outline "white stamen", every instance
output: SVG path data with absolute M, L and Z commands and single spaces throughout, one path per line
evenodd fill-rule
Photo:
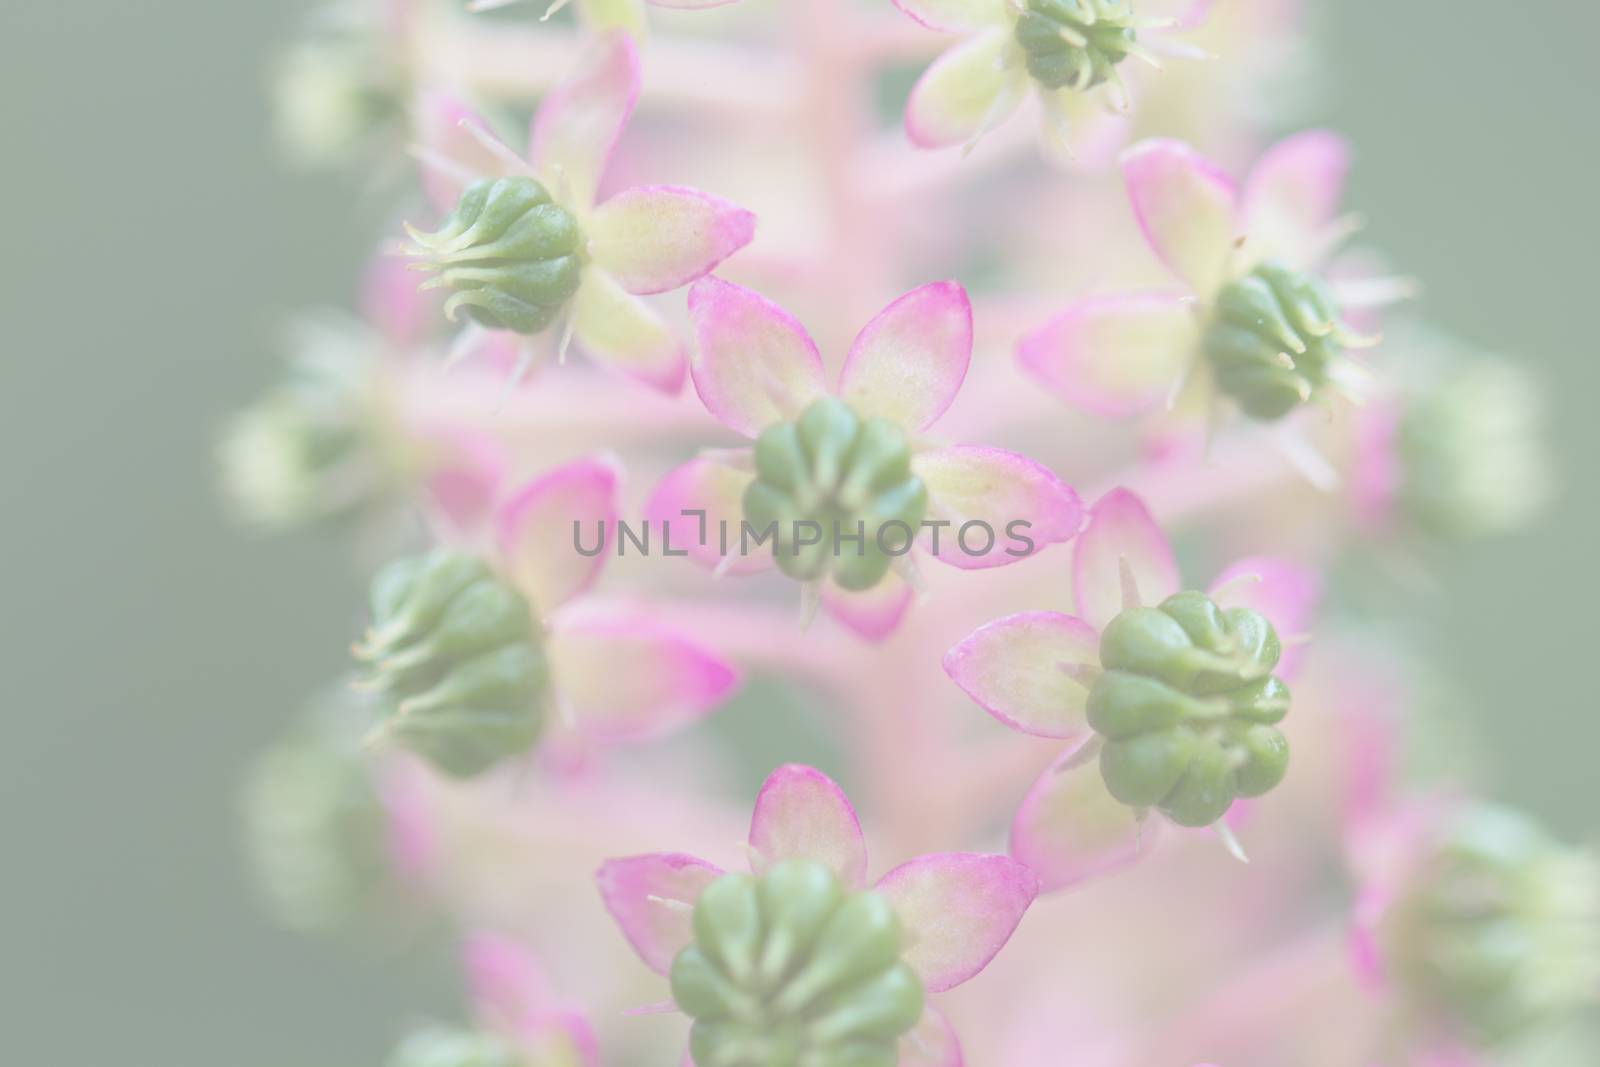
M 1225 821 L 1219 820 L 1214 826 L 1216 835 L 1230 855 L 1240 862 L 1246 864 L 1250 862 L 1248 857 L 1239 841 Z

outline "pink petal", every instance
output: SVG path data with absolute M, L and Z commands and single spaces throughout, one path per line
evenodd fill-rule
M 640 83 L 636 46 L 625 32 L 613 32 L 588 49 L 572 72 L 543 99 L 532 125 L 530 157 L 541 175 L 557 189 L 567 190 L 566 201 L 583 208 L 592 203 L 604 167 L 636 102 Z
M 1036 736 L 1073 740 L 1086 735 L 1087 686 L 1071 672 L 1077 667 L 1099 667 L 1098 634 L 1091 625 L 1069 615 L 1044 611 L 1012 615 L 982 626 L 946 653 L 942 666 L 955 683 L 999 721 L 1012 728 Z
M 1128 490 L 1118 488 L 1107 493 L 1091 508 L 1088 521 L 1074 548 L 1073 579 L 1078 615 L 1100 630 L 1124 609 L 1123 560 L 1133 575 L 1140 603 L 1150 607 L 1179 591 L 1181 580 L 1169 542 L 1140 499 Z
M 898 627 L 915 598 L 915 590 L 906 580 L 891 570 L 877 585 L 870 589 L 858 592 L 841 589 L 830 581 L 823 586 L 821 597 L 823 605 L 832 617 L 869 642 L 882 641 Z
M 1350 162 L 1350 148 L 1344 138 L 1328 130 L 1309 130 L 1287 138 L 1266 151 L 1246 180 L 1242 200 L 1242 217 L 1247 236 L 1247 249 L 1253 259 L 1281 257 L 1303 264 L 1339 211 Z
M 435 450 L 425 486 L 431 509 L 446 528 L 454 532 L 467 533 L 477 530 L 490 513 L 500 492 L 509 461 L 499 441 L 492 434 L 457 427 L 435 429 L 424 427 L 417 430 L 417 436 Z
M 442 217 L 453 211 L 466 184 L 463 174 L 476 178 L 502 176 L 507 170 L 505 157 L 486 148 L 483 137 L 498 142 L 500 138 L 483 118 L 459 99 L 442 92 L 428 91 L 418 94 L 413 112 L 416 139 L 427 151 L 427 155 L 449 165 L 449 170 L 431 165 L 425 157 L 420 166 L 420 179 L 429 201 Z M 463 125 L 475 127 L 482 136 L 473 136 Z
M 665 393 L 676 393 L 681 389 L 686 367 L 684 350 L 660 314 L 638 297 L 627 292 L 618 281 L 593 264 L 586 269 L 572 305 L 574 339 L 588 356 L 610 369 L 621 372 Z
M 864 884 L 867 862 L 867 851 L 856 812 L 841 789 L 822 772 L 803 765 L 791 764 L 777 768 L 766 780 L 756 800 L 748 840 L 756 854 L 751 863 L 758 874 L 780 861 L 797 857 L 825 863 L 853 888 Z
M 589 1021 L 579 1013 L 571 1011 L 557 1011 L 546 1014 L 521 1032 L 513 1035 L 517 1047 L 530 1067 L 599 1067 L 601 1063 L 598 1041 Z
M 977 446 L 955 446 L 922 453 L 913 459 L 913 468 L 927 486 L 930 507 L 927 522 L 948 521 L 950 526 L 923 534 L 937 558 L 962 569 L 980 569 L 1009 565 L 1052 544 L 1064 542 L 1076 536 L 1083 522 L 1082 505 L 1075 491 L 1042 465 L 1007 450 Z M 938 532 L 937 549 L 933 549 L 933 532 Z
M 808 403 L 826 393 L 821 357 L 811 337 L 789 313 L 752 291 L 711 276 L 696 282 L 688 294 L 689 312 L 694 321 L 699 350 L 689 365 L 695 388 L 711 414 L 731 428 L 752 437 L 771 424 L 795 418 Z
M 1131 811 L 1108 794 L 1093 760 L 1073 767 L 1080 754 L 1076 750 L 1067 752 L 1042 774 L 1026 795 L 1013 820 L 1010 842 L 1011 855 L 1037 872 L 1045 892 L 1053 892 L 1118 871 L 1142 857 L 1148 851 L 1159 820 L 1147 820 L 1142 829 Z
M 511 494 L 496 517 L 498 547 L 517 585 L 532 602 L 537 613 L 546 614 L 591 585 L 604 565 L 617 519 L 618 469 L 609 459 L 583 459 L 560 467 L 536 478 Z
M 1175 140 L 1157 139 L 1140 142 L 1122 155 L 1122 170 L 1135 213 L 1150 245 L 1177 277 L 1188 283 L 1196 293 L 1208 298 L 1217 288 L 1239 232 L 1235 216 L 1237 195 L 1233 181 L 1218 167 L 1188 145 Z
M 953 33 L 971 31 L 1003 23 L 1006 17 L 1004 0 L 893 0 L 895 6 L 922 25 L 934 30 Z
M 924 430 L 949 408 L 962 384 L 971 358 L 973 339 L 972 309 L 966 292 L 959 283 L 947 281 L 926 285 L 901 296 L 876 315 L 856 337 L 842 367 L 838 392 L 860 415 L 885 417 L 912 431 Z
M 463 948 L 463 961 L 472 1002 L 478 1015 L 490 1026 L 503 1032 L 514 1031 L 546 1013 L 553 1004 L 550 983 L 527 945 L 511 938 L 491 933 L 477 933 L 468 937 Z
M 593 608 L 559 615 L 549 622 L 546 643 L 558 695 L 578 732 L 600 743 L 631 743 L 653 739 L 701 718 L 721 704 L 740 682 L 737 670 L 680 629 L 630 610 Z
M 887 873 L 874 888 L 892 902 L 908 934 L 905 961 L 920 974 L 928 991 L 937 993 L 958 986 L 980 972 L 1007 942 L 1039 890 L 1039 880 L 1029 868 L 1005 856 L 956 853 L 943 853 L 918 857 Z
M 723 568 L 722 573 L 735 574 L 759 573 L 773 566 L 771 545 L 750 549 L 749 555 L 741 555 L 744 492 L 753 479 L 752 473 L 703 457 L 684 464 L 670 471 L 655 488 L 644 510 L 649 531 L 659 539 L 657 550 L 662 555 L 685 555 L 706 566 Z
M 1304 652 L 1304 646 L 1296 641 L 1309 632 L 1322 592 L 1322 576 L 1314 569 L 1290 560 L 1272 557 L 1254 557 L 1237 561 L 1222 572 L 1212 584 L 1213 597 L 1223 607 L 1244 607 L 1259 612 L 1272 623 L 1284 645 L 1278 673 L 1291 677 Z
M 361 309 L 363 319 L 376 329 L 388 347 L 399 352 L 409 351 L 425 341 L 439 317 L 442 304 L 436 293 L 420 289 L 418 276 L 405 257 L 381 252 L 374 256 L 366 268 L 361 284 Z
M 914 86 L 906 105 L 904 123 L 908 138 L 916 147 L 932 149 L 969 142 L 987 126 L 1005 118 L 1023 101 L 1027 75 L 1023 68 L 1009 69 L 1002 61 L 1012 42 L 1011 30 L 1003 26 L 984 31 L 950 48 L 934 60 Z
M 626 190 L 599 205 L 585 228 L 592 258 L 631 293 L 641 294 L 658 293 L 688 285 L 711 271 L 728 256 L 751 242 L 757 217 L 737 205 L 694 189 L 672 186 L 646 186 Z
M 659 853 L 605 861 L 595 877 L 604 904 L 636 952 L 651 969 L 666 975 L 676 954 L 693 940 L 691 910 L 701 891 L 726 872 L 696 857 L 679 853 Z
M 898 1067 L 963 1067 L 963 1055 L 957 1035 L 947 1017 L 933 1005 L 926 1005 L 921 1020 L 899 1043 Z
M 1022 367 L 1063 400 L 1107 417 L 1126 417 L 1151 410 L 1167 400 L 1196 354 L 1197 324 L 1192 298 L 1180 293 L 1145 292 L 1092 297 L 1078 301 L 1019 342 L 1018 355 Z

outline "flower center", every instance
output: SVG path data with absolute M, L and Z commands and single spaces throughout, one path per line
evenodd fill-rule
M 1340 322 L 1332 297 L 1317 277 L 1268 261 L 1225 287 L 1219 295 L 1203 341 L 1204 352 L 1212 364 L 1220 390 L 1234 398 L 1249 416 L 1264 420 L 1278 419 L 1309 399 L 1328 381 L 1330 367 L 1343 347 L 1359 342 Z
M 1082 91 L 1111 79 L 1115 67 L 1128 56 L 1137 37 L 1129 0 L 1027 0 L 1016 22 L 1015 38 L 1025 54 L 1028 71 L 1037 82 L 1049 89 L 1069 87 Z
M 1177 593 L 1155 608 L 1129 608 L 1112 620 L 1101 636 L 1100 653 L 1103 671 L 1088 695 L 1088 718 L 1093 729 L 1105 739 L 1099 762 L 1107 788 L 1117 800 L 1138 808 L 1155 807 L 1181 826 L 1206 826 L 1220 818 L 1237 797 L 1262 795 L 1280 782 L 1287 768 L 1288 744 L 1275 725 L 1289 710 L 1289 691 L 1272 673 L 1281 653 L 1273 626 L 1260 614 L 1243 608 L 1222 609 L 1202 592 Z
M 787 575 L 806 582 L 831 575 L 843 589 L 862 590 L 876 585 L 888 571 L 893 556 L 907 550 L 927 510 L 926 486 L 911 468 L 911 445 L 902 427 L 883 418 L 859 419 L 847 404 L 828 396 L 812 403 L 797 420 L 764 429 L 754 445 L 756 478 L 743 495 L 744 517 L 758 536 L 773 529 L 775 562 Z
M 897 1041 L 919 1021 L 924 993 L 917 975 L 901 960 L 903 941 L 901 926 L 892 906 L 874 891 L 848 891 L 830 868 L 810 860 L 791 860 L 779 863 L 762 876 L 726 875 L 705 888 L 693 914 L 694 942 L 678 954 L 671 969 L 672 994 L 680 1008 L 693 1019 L 691 1050 L 695 1063 L 703 1067 L 891 1067 L 898 1062 Z
M 542 730 L 550 670 L 530 607 L 523 596 L 479 558 L 467 553 L 439 549 L 427 555 L 399 560 L 383 570 L 374 581 L 371 597 L 373 625 L 355 653 L 369 668 L 368 684 L 385 697 L 387 734 L 449 774 L 462 778 L 479 774 L 498 761 L 530 750 Z
M 478 180 L 465 189 L 452 216 L 432 235 L 410 230 L 425 268 L 439 272 L 425 287 L 449 286 L 454 292 L 445 305 L 447 315 L 464 309 L 469 318 L 489 328 L 533 335 L 549 325 L 577 290 L 580 279 L 580 232 L 573 214 L 553 201 L 543 185 L 528 176 Z

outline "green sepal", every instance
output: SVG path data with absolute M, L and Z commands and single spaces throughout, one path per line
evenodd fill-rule
M 1126 0 L 1024 0 L 1015 25 L 1014 37 L 1023 52 L 1030 75 L 1046 89 L 1072 88 L 1085 91 L 1113 78 L 1115 68 L 1127 58 L 1138 36 L 1132 25 L 1132 10 Z

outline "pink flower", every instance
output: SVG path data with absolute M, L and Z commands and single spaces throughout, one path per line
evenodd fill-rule
M 1129 417 L 1178 401 L 1180 391 L 1207 402 L 1220 390 L 1256 418 L 1274 419 L 1328 389 L 1359 384 L 1358 370 L 1339 350 L 1374 343 L 1347 330 L 1339 316 L 1399 299 L 1409 291 L 1406 283 L 1394 279 L 1326 280 L 1321 276 L 1329 256 L 1355 228 L 1351 218 L 1337 215 L 1349 161 L 1344 139 L 1325 131 L 1308 131 L 1281 142 L 1266 153 L 1240 189 L 1220 168 L 1185 144 L 1168 140 L 1143 141 L 1125 152 L 1121 165 L 1134 212 L 1153 251 L 1182 285 L 1179 289 L 1109 294 L 1081 299 L 1021 341 L 1018 352 L 1023 368 L 1065 401 L 1111 417 Z
M 965 290 L 955 282 L 930 283 L 889 304 L 858 333 L 847 355 L 835 390 L 830 393 L 816 344 L 792 315 L 755 293 L 712 276 L 694 285 L 688 300 L 700 347 L 690 369 L 696 390 L 709 411 L 726 426 L 759 442 L 757 447 L 709 453 L 670 472 L 654 492 L 648 515 L 671 531 L 671 541 L 703 562 L 731 572 L 750 573 L 772 567 L 777 550 L 732 554 L 715 532 L 724 523 L 737 543 L 745 520 L 760 528 L 745 506 L 752 485 L 761 481 L 768 430 L 797 422 L 830 395 L 864 428 L 880 430 L 885 450 L 909 447 L 910 460 L 900 504 L 875 504 L 867 520 L 902 519 L 903 532 L 886 523 L 879 539 L 867 526 L 866 545 L 898 556 L 891 570 L 866 588 L 841 586 L 838 572 L 806 583 L 837 618 L 870 639 L 881 638 L 896 627 L 912 596 L 907 555 L 917 541 L 944 562 L 967 570 L 1000 566 L 1076 536 L 1083 516 L 1077 494 L 1042 465 L 1007 450 L 973 446 L 930 447 L 916 439 L 950 407 L 966 376 L 972 348 L 972 311 Z M 852 474 L 846 461 L 833 475 L 810 471 L 825 508 L 837 506 Z M 849 556 L 856 548 L 845 544 L 836 555 Z
M 1059 889 L 1118 867 L 1140 856 L 1140 826 L 1107 793 L 1097 776 L 1078 772 L 1100 748 L 1088 720 L 1089 694 L 1101 674 L 1101 632 L 1129 607 L 1158 604 L 1183 588 L 1170 544 L 1137 496 L 1119 488 L 1094 504 L 1086 527 L 1074 546 L 1073 575 L 1077 615 L 1043 611 L 1012 615 L 987 624 L 950 649 L 943 663 L 949 677 L 1001 723 L 1024 734 L 1070 742 L 1067 752 L 1035 783 L 1012 823 L 1011 854 L 1038 871 L 1047 889 Z M 1284 560 L 1260 557 L 1240 561 L 1225 569 L 1211 585 L 1207 596 L 1221 608 L 1246 607 L 1266 617 L 1288 642 L 1304 632 L 1319 594 L 1319 581 L 1307 568 Z M 1277 673 L 1292 673 L 1298 649 L 1288 647 Z
M 918 857 L 898 866 L 871 884 L 871 891 L 889 901 L 905 933 L 904 959 L 930 994 L 955 988 L 980 973 L 1010 938 L 1039 889 L 1035 873 L 1014 860 L 995 855 L 940 853 Z M 770 774 L 757 797 L 748 837 L 749 868 L 758 877 L 786 860 L 811 860 L 827 866 L 849 892 L 867 889 L 867 851 L 856 812 L 839 787 L 821 772 L 806 766 L 786 765 Z M 727 872 L 708 861 L 680 853 L 659 853 L 612 860 L 602 866 L 596 876 L 604 903 L 637 953 L 650 968 L 666 976 L 678 954 L 695 940 L 691 916 L 701 892 Z M 900 1063 L 905 1067 L 960 1067 L 959 1042 L 942 1015 L 929 1006 L 919 1024 L 900 1043 Z
M 420 101 L 418 117 L 428 192 L 440 211 L 449 211 L 475 179 L 512 177 L 537 180 L 554 203 L 554 215 L 575 225 L 576 250 L 561 257 L 575 273 L 575 288 L 562 276 L 553 305 L 580 346 L 596 361 L 671 393 L 683 383 L 685 354 L 663 318 L 639 296 L 675 290 L 703 276 L 752 239 L 756 220 L 751 213 L 699 190 L 674 186 L 641 186 L 625 190 L 595 204 L 601 176 L 640 91 L 637 49 L 627 34 L 613 32 L 584 55 L 575 71 L 546 97 L 531 125 L 529 156 L 524 160 L 493 136 L 480 118 L 449 96 L 428 95 Z M 431 258 L 442 273 L 434 281 L 453 284 L 452 277 L 481 276 L 482 268 L 471 265 L 457 275 L 462 256 L 470 256 L 477 246 L 412 231 L 418 254 Z M 478 309 L 483 291 L 475 279 L 464 282 L 446 306 L 447 312 Z M 470 330 L 456 354 L 476 346 Z
M 601 1058 L 594 1033 L 585 1015 L 555 998 L 550 982 L 533 953 L 522 943 L 498 934 L 476 933 L 468 938 L 462 953 L 473 1005 L 482 1026 L 508 1040 L 522 1057 L 517 1061 L 524 1067 L 599 1067 Z

